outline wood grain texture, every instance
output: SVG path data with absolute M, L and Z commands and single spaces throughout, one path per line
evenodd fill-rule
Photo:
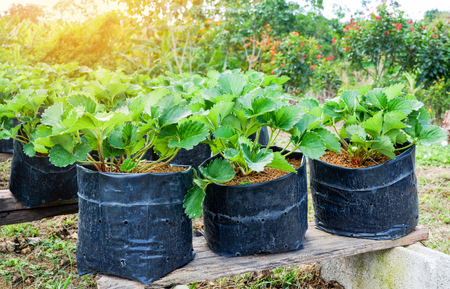
M 0 226 L 5 225 L 34 221 L 53 216 L 76 213 L 78 212 L 78 201 L 76 200 L 65 201 L 53 204 L 45 205 L 41 207 L 29 209 L 25 208 L 12 194 L 9 190 L 0 190 Z
M 374 241 L 374 240 L 345 237 L 334 235 L 315 229 L 313 224 L 309 224 L 310 229 L 307 231 L 304 242 L 304 249 L 300 250 L 276 254 L 261 254 L 249 256 L 227 258 L 216 254 L 210 250 L 208 245 L 203 237 L 194 237 L 194 248 L 196 255 L 193 261 L 151 284 L 146 286 L 140 282 L 132 281 L 116 277 L 104 275 L 99 275 L 97 279 L 98 289 L 134 288 L 138 289 L 161 288 L 178 284 L 186 284 L 216 279 L 244 273 L 271 269 L 279 267 L 313 263 L 319 261 L 350 256 L 375 251 L 414 244 L 414 243 L 428 239 L 428 232 L 423 230 L 417 229 L 405 237 L 395 240 Z
M 29 222 L 38 220 L 49 217 L 61 215 L 78 213 L 78 203 L 74 203 L 72 204 L 67 204 L 51 206 L 42 207 L 30 209 L 17 210 L 13 211 L 6 211 L 0 212 L 0 226 L 19 223 Z

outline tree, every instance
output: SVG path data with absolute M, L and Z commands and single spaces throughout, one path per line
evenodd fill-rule
M 24 5 L 20 4 L 13 3 L 10 8 L 6 11 L 5 12 L 6 15 L 12 15 L 10 16 L 19 15 L 21 21 L 28 19 L 35 23 L 37 23 L 39 19 L 40 18 L 44 17 L 46 15 L 43 9 L 43 5 L 32 4 L 28 3 Z

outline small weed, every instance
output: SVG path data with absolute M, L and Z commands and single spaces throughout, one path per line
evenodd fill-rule
M 252 182 L 250 181 L 242 181 L 238 184 L 243 185 L 252 184 Z

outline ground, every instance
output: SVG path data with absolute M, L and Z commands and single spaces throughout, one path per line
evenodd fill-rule
M 50 218 L 33 222 L 0 227 L 0 288 L 96 288 L 95 278 L 91 275 L 80 277 L 76 274 L 76 262 L 75 258 L 78 218 L 76 214 Z M 450 168 L 447 164 L 449 160 L 450 146 L 443 147 L 435 146 L 427 148 L 418 148 L 416 158 L 416 172 L 418 180 L 420 207 L 420 215 L 419 228 L 425 229 L 430 232 L 430 239 L 422 244 L 435 250 L 450 254 Z M 312 264 L 285 268 L 280 268 L 269 271 L 256 272 L 190 285 L 191 288 L 344 288 L 333 282 L 326 283 L 320 277 L 320 270 Z M 0 165 L 0 174 L 5 185 L 9 170 L 9 161 L 2 161 Z M 313 221 L 313 210 L 310 196 L 309 221 Z M 195 221 L 195 227 L 199 227 L 202 223 Z

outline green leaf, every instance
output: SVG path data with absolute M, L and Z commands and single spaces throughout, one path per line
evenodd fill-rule
M 26 144 L 25 144 L 23 148 L 23 152 L 29 157 L 34 157 L 36 153 L 35 148 L 34 150 L 34 145 L 32 143 L 28 143 Z
M 266 166 L 286 171 L 292 172 L 296 173 L 296 170 L 289 164 L 284 155 L 281 154 L 281 152 L 274 152 L 273 155 L 273 160 Z
M 131 172 L 136 166 L 136 162 L 132 161 L 132 159 L 128 158 L 126 159 L 125 159 L 123 163 L 122 163 L 120 167 L 120 171 L 125 172 Z
M 383 109 L 387 107 L 388 99 L 386 95 L 383 91 L 382 89 L 375 89 L 373 90 L 368 92 L 366 96 L 366 101 L 371 104 L 375 107 L 379 109 Z
M 213 132 L 214 137 L 217 138 L 228 139 L 235 135 L 235 130 L 229 126 L 225 125 L 223 125 Z
M 272 162 L 273 158 L 274 158 L 273 153 L 271 150 L 263 149 L 259 150 L 257 153 L 253 152 L 251 147 L 248 145 L 244 143 L 241 144 L 243 155 L 243 159 L 244 157 L 245 162 L 251 170 L 259 172 L 264 171 L 264 167 L 268 164 Z
M 383 125 L 383 116 L 382 111 L 380 111 L 377 113 L 372 117 L 366 120 L 362 125 L 362 126 L 366 131 L 370 135 L 375 138 L 380 136 L 382 131 Z
M 226 93 L 231 94 L 235 96 L 240 96 L 246 83 L 245 79 L 241 76 L 237 74 L 227 73 L 222 73 L 219 77 L 217 81 L 220 88 Z
M 307 157 L 313 159 L 317 159 L 321 157 L 325 154 L 326 147 L 325 144 L 321 138 L 317 133 L 311 132 L 306 132 L 298 145 L 298 141 L 296 147 Z
M 337 152 L 341 152 L 341 144 L 338 137 L 333 133 L 327 130 L 322 128 L 323 129 L 318 129 L 314 131 L 321 137 L 324 142 L 326 146 L 326 149 L 329 150 Z
M 183 206 L 184 210 L 185 208 L 185 213 L 189 218 L 194 219 L 195 219 L 201 216 L 202 212 L 202 204 L 204 199 L 206 195 L 205 191 L 200 187 L 196 185 L 192 188 L 188 190 L 188 192 L 185 196 Z
M 184 118 L 185 118 L 191 114 L 190 110 L 184 107 L 178 106 L 170 106 L 165 108 L 164 108 L 161 115 L 158 119 L 160 127 L 163 127 L 170 124 L 176 123 L 180 120 Z
M 275 111 L 274 119 L 272 121 L 274 128 L 282 129 L 283 130 L 288 131 L 293 128 L 293 126 L 301 120 L 302 116 L 302 114 L 299 109 L 295 106 L 288 105 L 280 108 Z
M 302 134 L 308 129 L 311 129 L 311 126 L 312 124 L 320 122 L 320 118 L 311 114 L 302 113 L 301 115 L 300 113 L 300 121 L 298 121 L 295 125 L 298 129 L 301 135 Z
M 384 93 L 386 94 L 388 100 L 390 100 L 399 96 L 400 95 L 402 90 L 405 86 L 405 84 L 398 83 L 390 86 L 384 89 Z
M 92 114 L 94 114 L 97 108 L 97 104 L 94 99 L 85 95 L 77 94 L 79 95 L 73 95 L 68 97 L 68 102 L 74 107 L 80 107 L 84 108 L 84 110 Z
M 357 88 L 357 92 L 362 96 L 366 95 L 369 90 L 370 90 L 370 86 L 372 85 L 368 84 L 367 85 Z
M 399 120 L 396 116 L 390 113 L 384 115 L 383 130 L 382 128 L 383 134 L 384 134 L 390 131 L 407 127 L 404 123 Z
M 347 137 L 351 139 L 351 138 L 355 135 L 359 137 L 363 140 L 367 138 L 366 137 L 367 134 L 364 128 L 363 128 L 359 125 L 355 124 L 346 127 L 345 130 Z
M 244 115 L 247 117 L 253 117 L 272 111 L 276 109 L 276 103 L 273 99 L 266 97 L 261 97 L 252 100 L 252 107 L 250 110 L 246 110 Z
M 302 98 L 297 104 L 296 106 L 299 106 L 301 108 L 305 108 L 309 110 L 319 106 L 319 102 L 315 99 L 311 98 Z
M 81 142 L 77 143 L 74 148 L 74 155 L 77 161 L 81 161 L 86 160 L 87 156 L 87 155 L 91 150 L 90 144 L 88 140 L 84 137 L 82 139 L 81 137 Z
M 55 104 L 51 106 L 46 109 L 42 116 L 41 122 L 47 125 L 52 126 L 53 126 L 60 123 L 61 122 L 61 118 L 64 112 L 62 103 L 55 103 Z
M 197 121 L 191 121 L 189 120 L 178 125 L 177 130 L 178 140 L 170 139 L 168 143 L 169 147 L 173 148 L 177 147 L 182 148 L 189 150 L 193 148 L 193 146 L 197 145 L 209 135 L 209 131 L 207 127 L 204 123 Z
M 352 90 L 349 90 L 342 92 L 340 96 L 341 100 L 343 101 L 347 108 L 352 109 L 357 105 L 357 98 L 360 96 L 357 91 Z
M 420 131 L 419 135 L 417 135 L 417 142 L 424 145 L 429 145 L 440 142 L 445 141 L 448 139 L 448 135 L 446 131 L 443 129 L 437 126 L 431 125 L 424 125 Z
M 372 142 L 371 150 L 374 150 L 379 152 L 383 154 L 392 159 L 395 159 L 396 156 L 394 152 L 394 147 L 389 137 L 387 136 L 382 136 L 380 137 L 375 139 L 373 143 Z
M 399 120 L 403 119 L 412 112 L 413 108 L 413 101 L 408 100 L 401 98 L 393 98 L 395 99 L 391 99 L 388 103 L 388 111 L 393 112 L 395 111 L 400 112 L 404 114 L 404 117 Z
M 234 102 L 220 102 L 216 104 L 208 111 L 207 117 L 211 123 L 212 124 L 211 129 L 214 130 L 218 128 L 222 123 L 225 118 L 232 112 L 234 106 Z
M 76 162 L 76 157 L 68 151 L 61 146 L 59 145 L 54 145 L 50 150 L 49 154 L 49 158 L 52 164 L 59 167 L 65 167 L 72 164 Z
M 225 183 L 233 179 L 235 175 L 234 167 L 229 161 L 222 158 L 217 158 L 208 163 L 206 168 L 200 166 L 199 169 L 202 175 L 208 179 L 214 182 L 221 183 Z

